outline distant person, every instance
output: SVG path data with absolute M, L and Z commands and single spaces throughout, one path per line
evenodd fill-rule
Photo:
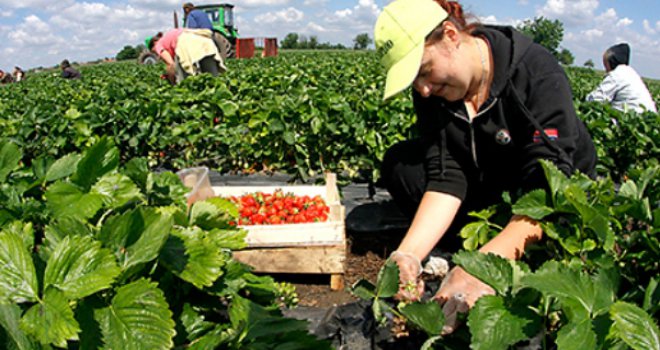
M 185 24 L 185 28 L 196 29 L 207 29 L 213 31 L 213 27 L 211 22 L 206 12 L 196 9 L 192 3 L 186 3 L 183 5 Z
M 657 109 L 651 95 L 643 81 L 636 71 L 629 66 L 630 52 L 629 44 L 621 43 L 608 48 L 603 55 L 603 64 L 607 73 L 604 79 L 599 86 L 586 97 L 587 101 L 609 102 L 613 108 L 625 112 L 629 110 L 633 110 L 639 113 L 646 111 L 652 111 L 657 113 Z
M 70 62 L 66 59 L 61 62 L 60 67 L 62 71 L 62 75 L 61 73 L 62 78 L 69 79 L 80 79 L 81 77 L 81 73 L 77 70 L 72 67 L 71 68 Z
M 180 82 L 188 76 L 203 73 L 208 73 L 215 76 L 222 72 L 227 71 L 217 47 L 212 39 L 212 32 L 205 29 L 173 29 L 164 34 L 160 32 L 147 40 L 149 50 L 155 52 L 166 63 L 167 67 L 166 77 L 173 84 Z
M 11 83 L 14 81 L 12 76 L 10 76 L 12 75 L 1 70 L 0 71 L 0 85 L 3 85 Z
M 21 67 L 15 66 L 12 74 L 15 82 L 19 82 L 25 79 L 25 72 L 20 68 Z

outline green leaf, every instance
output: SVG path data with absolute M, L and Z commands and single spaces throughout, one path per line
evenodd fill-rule
M 377 280 L 376 291 L 377 297 L 382 298 L 387 298 L 392 297 L 398 292 L 399 288 L 399 269 L 395 262 L 389 259 L 388 259 L 384 265 L 381 269 L 378 274 Z
M 555 164 L 550 161 L 544 160 L 538 161 L 541 163 L 543 168 L 552 194 L 552 198 L 556 198 L 557 193 L 567 186 L 567 184 L 569 181 L 565 174 L 559 170 Z
M 296 141 L 296 138 L 294 133 L 290 131 L 286 130 L 282 135 L 283 140 L 289 145 L 294 145 Z
M 623 340 L 627 345 L 636 350 L 656 349 L 660 349 L 660 331 L 657 324 L 654 321 L 652 317 L 643 310 L 637 306 L 626 302 L 619 301 L 612 305 L 610 312 L 610 316 L 614 322 L 611 329 L 611 334 Z
M 73 311 L 70 307 L 67 299 L 63 293 L 53 288 L 46 289 L 45 297 L 37 304 L 31 307 L 25 314 L 21 320 L 21 327 L 43 344 L 53 344 L 59 347 L 67 347 L 67 340 L 78 340 L 78 333 L 81 331 L 79 325 L 75 319 Z
M 652 313 L 654 308 L 660 307 L 660 288 L 658 288 L 660 284 L 660 278 L 654 277 L 650 279 L 645 291 L 643 305 L 644 310 Z
M 361 279 L 354 284 L 351 288 L 351 293 L 357 296 L 362 299 L 366 300 L 370 300 L 376 298 L 376 286 L 367 280 Z
M 420 349 L 421 350 L 432 350 L 436 348 L 432 345 L 439 340 L 443 339 L 443 337 L 438 335 L 437 336 L 433 336 L 427 339 L 423 344 Z
M 67 236 L 60 242 L 51 255 L 47 263 L 44 278 L 44 287 L 54 286 L 63 292 L 65 296 L 72 300 L 80 299 L 104 289 L 110 288 L 114 280 L 120 272 L 113 255 L 109 250 L 101 248 L 101 243 L 88 236 Z
M 110 306 L 96 311 L 95 318 L 99 323 L 103 335 L 104 349 L 140 350 L 145 349 L 169 349 L 173 347 L 173 338 L 175 334 L 175 324 L 172 318 L 172 314 L 162 291 L 157 287 L 157 283 L 152 283 L 145 279 L 141 279 L 117 289 L 117 293 L 113 298 Z
M 222 100 L 218 103 L 218 107 L 223 111 L 224 116 L 229 117 L 235 116 L 238 110 L 239 110 L 239 106 L 235 102 L 228 100 Z
M 74 184 L 62 182 L 56 182 L 50 186 L 44 196 L 47 201 L 47 205 L 53 213 L 55 217 L 69 216 L 80 219 L 88 219 L 95 215 L 102 206 L 102 198 L 99 194 L 83 193 L 81 189 Z
M 614 247 L 615 235 L 610 223 L 610 218 L 606 210 L 607 209 L 599 210 L 589 205 L 572 200 L 570 197 L 567 197 L 579 212 L 581 216 L 583 225 L 593 230 L 603 245 L 604 249 L 611 251 Z
M 221 197 L 211 197 L 213 198 L 208 198 L 204 201 L 214 205 L 218 209 L 223 212 L 230 217 L 235 218 L 239 216 L 238 206 L 229 200 Z
M 223 274 L 222 267 L 229 261 L 229 255 L 224 253 L 213 238 L 209 237 L 212 233 L 195 228 L 187 228 L 179 230 L 174 230 L 164 246 L 159 260 L 176 275 L 186 281 L 190 282 L 198 288 L 209 287 Z
M 0 142 L 0 182 L 4 182 L 9 174 L 17 167 L 20 161 L 23 156 L 22 152 L 19 147 L 10 141 Z
M 39 255 L 44 261 L 48 260 L 54 249 L 58 246 L 60 241 L 66 237 L 72 235 L 89 236 L 93 235 L 92 230 L 83 222 L 79 219 L 71 217 L 65 216 L 51 221 L 46 227 L 44 231 L 45 239 L 39 250 Z
M 433 300 L 426 303 L 414 302 L 406 305 L 400 309 L 401 313 L 405 316 L 407 320 L 411 322 L 423 330 L 430 336 L 439 335 L 445 323 L 444 314 L 440 305 L 435 301 Z
M 516 316 L 506 309 L 503 299 L 498 296 L 482 296 L 475 304 L 468 316 L 467 324 L 472 335 L 471 340 L 471 349 L 476 350 L 489 350 L 508 349 L 511 345 L 528 338 L 524 331 L 527 324 L 533 321 Z
M 15 304 L 10 304 L 4 305 L 0 304 L 0 330 L 4 329 L 7 335 L 6 344 L 4 344 L 7 349 L 28 350 L 38 350 L 37 345 L 28 337 L 24 331 L 20 329 L 20 324 L 21 310 L 19 306 Z
M 33 225 L 31 222 L 14 221 L 10 224 L 6 225 L 3 229 L 4 231 L 13 233 L 22 239 L 24 246 L 27 251 L 32 251 L 34 247 L 34 241 L 35 237 Z
M 183 185 L 178 175 L 171 172 L 156 173 L 149 173 L 147 177 L 147 183 L 146 187 L 149 200 L 149 204 L 156 206 L 167 206 L 173 204 L 185 208 L 187 205 L 186 195 L 190 189 Z
M 558 349 L 565 350 L 584 350 L 597 349 L 597 336 L 592 327 L 591 319 L 586 319 L 578 322 L 570 322 L 562 327 L 557 333 L 557 337 L 556 341 Z
M 233 228 L 224 230 L 218 229 L 214 229 L 209 231 L 209 235 L 213 240 L 216 246 L 222 249 L 226 249 L 234 251 L 242 249 L 248 246 L 245 240 L 247 235 L 247 231 L 240 229 Z
M 139 188 L 135 185 L 129 177 L 119 174 L 113 174 L 101 177 L 98 182 L 94 184 L 90 192 L 98 194 L 103 198 L 103 202 L 110 208 L 118 208 L 133 200 L 141 200 L 143 196 L 140 192 Z
M 78 163 L 76 170 L 70 180 L 80 186 L 83 190 L 87 191 L 100 177 L 117 168 L 119 161 L 119 152 L 110 138 L 106 137 L 102 137 L 98 142 L 84 152 L 82 157 Z
M 148 177 L 150 172 L 149 171 L 148 160 L 145 158 L 134 158 L 126 163 L 124 173 L 127 176 L 143 190 L 146 190 L 147 182 Z
M 551 261 L 546 263 L 534 273 L 526 275 L 522 279 L 523 285 L 533 288 L 541 292 L 545 295 L 555 297 L 561 301 L 565 309 L 572 317 L 577 318 L 570 321 L 578 322 L 582 319 L 589 318 L 596 310 L 596 303 L 597 293 L 608 293 L 605 291 L 595 290 L 598 288 L 604 288 L 603 284 L 596 286 L 588 274 L 569 268 L 555 261 Z
M 522 196 L 512 207 L 512 211 L 514 214 L 527 216 L 535 220 L 540 220 L 553 213 L 554 209 L 548 206 L 549 201 L 545 190 L 538 189 L 529 192 Z
M 49 168 L 47 172 L 45 177 L 45 181 L 49 182 L 61 179 L 69 176 L 73 174 L 81 158 L 80 154 L 72 153 L 67 155 L 66 155 L 56 161 Z
M 2 231 L 0 234 L 0 304 L 8 302 L 20 303 L 36 301 L 38 296 L 38 285 L 35 267 L 32 260 L 30 253 L 26 248 L 22 238 L 14 233 Z
M 488 223 L 483 221 L 479 221 L 477 222 L 473 222 L 466 225 L 461 229 L 460 234 L 461 237 L 464 238 L 463 242 L 463 246 L 466 250 L 471 251 L 477 249 L 480 245 L 485 243 L 480 240 L 480 237 L 487 236 L 489 229 Z
M 208 230 L 216 228 L 227 228 L 231 227 L 228 223 L 231 219 L 227 212 L 213 203 L 221 203 L 218 201 L 213 202 L 205 201 L 195 202 L 192 206 L 190 212 L 190 226 L 196 225 L 205 230 Z
M 505 295 L 513 283 L 513 269 L 510 261 L 506 259 L 491 253 L 485 254 L 478 252 L 467 252 L 463 251 L 454 254 L 452 258 L 455 263 L 460 266 L 471 275 L 479 279 L 490 286 L 500 295 Z
M 130 268 L 156 259 L 160 251 L 169 236 L 173 224 L 171 216 L 161 213 L 155 208 L 138 208 L 127 212 L 121 215 L 109 218 L 103 226 L 98 238 L 103 242 L 104 246 L 111 248 L 116 256 L 122 271 L 126 271 Z
M 212 322 L 205 321 L 205 317 L 196 311 L 188 302 L 183 305 L 183 310 L 181 314 L 181 323 L 185 328 L 187 334 L 188 334 L 187 338 L 191 341 L 201 336 L 205 333 L 212 329 L 215 324 Z

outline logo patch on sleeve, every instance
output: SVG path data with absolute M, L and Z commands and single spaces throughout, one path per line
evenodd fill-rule
M 550 140 L 557 140 L 559 136 L 558 131 L 557 129 L 553 128 L 551 129 L 544 129 L 544 133 L 547 135 Z M 539 130 L 536 130 L 533 135 L 533 142 L 536 143 L 541 143 L 543 139 Z

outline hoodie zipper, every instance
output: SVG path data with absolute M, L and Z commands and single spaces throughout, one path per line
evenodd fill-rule
M 476 168 L 480 170 L 479 164 L 477 156 L 476 145 L 476 140 L 474 130 L 473 121 L 478 117 L 484 114 L 490 110 L 496 103 L 498 99 L 497 98 L 493 98 L 490 104 L 484 108 L 479 111 L 471 121 L 467 116 L 466 116 L 456 112 L 453 113 L 455 116 L 467 122 L 470 130 L 470 145 L 472 157 Z M 479 171 L 480 175 L 480 178 L 482 178 L 482 173 L 483 172 Z

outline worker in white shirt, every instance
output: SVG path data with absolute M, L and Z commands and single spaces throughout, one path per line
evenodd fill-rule
M 630 57 L 630 46 L 624 42 L 611 47 L 606 50 L 603 56 L 603 64 L 607 73 L 604 79 L 596 89 L 587 95 L 586 101 L 597 101 L 610 103 L 613 108 L 626 112 L 631 110 L 641 113 L 647 111 L 651 111 L 657 113 L 657 109 L 651 95 L 642 79 L 634 69 L 628 65 Z

